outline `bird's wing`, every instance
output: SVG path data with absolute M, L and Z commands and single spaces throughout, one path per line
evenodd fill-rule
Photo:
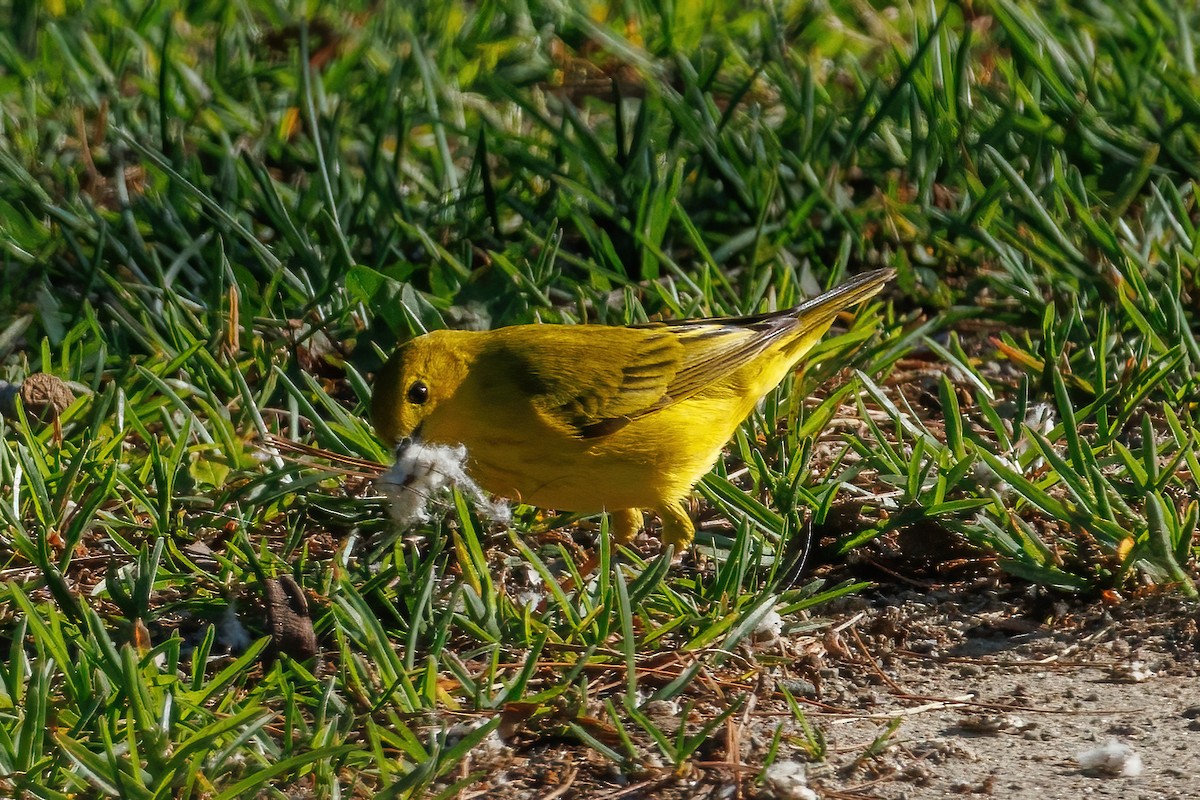
M 639 328 L 579 327 L 555 327 L 553 337 L 513 335 L 491 359 L 491 363 L 508 365 L 496 377 L 511 383 L 530 398 L 536 410 L 557 426 L 565 427 L 584 439 L 611 434 L 634 420 L 699 393 L 762 352 L 770 341 L 762 330 L 723 323 L 692 322 L 687 324 L 647 326 Z
M 596 326 L 555 326 L 554 331 L 533 333 L 529 325 L 495 331 L 493 342 L 502 352 L 487 360 L 503 372 L 495 376 L 529 397 L 535 409 L 557 427 L 565 428 L 586 439 L 613 433 L 634 420 L 687 399 L 723 381 L 778 343 L 783 358 L 796 359 L 828 328 L 840 310 L 875 295 L 892 275 L 891 270 L 879 270 L 858 276 L 796 308 L 753 316 L 658 323 L 623 328 Z
M 783 358 L 798 359 L 828 328 L 841 310 L 874 296 L 892 276 L 892 270 L 877 270 L 856 276 L 836 287 L 794 308 L 748 316 L 651 323 L 640 327 L 647 330 L 669 331 L 675 334 L 684 348 L 684 360 L 666 391 L 673 403 L 690 397 L 759 356 L 774 345 L 781 344 Z
M 752 321 L 743 322 L 736 320 L 708 320 L 665 324 L 659 329 L 675 336 L 683 348 L 684 356 L 679 369 L 670 382 L 665 392 L 668 404 L 690 398 L 723 379 L 760 355 L 794 327 L 795 319 L 787 312 L 778 312 Z
M 495 379 L 529 398 L 535 410 L 554 426 L 570 430 L 575 435 L 588 439 L 611 433 L 660 404 L 684 359 L 684 350 L 677 337 L 668 332 L 594 326 L 556 326 L 547 332 L 528 326 L 499 330 L 488 361 L 496 368 Z

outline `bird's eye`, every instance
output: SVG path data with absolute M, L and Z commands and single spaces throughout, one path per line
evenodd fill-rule
M 418 405 L 422 404 L 428 399 L 428 387 L 423 381 L 415 381 L 409 388 L 407 394 L 407 398 L 409 402 Z

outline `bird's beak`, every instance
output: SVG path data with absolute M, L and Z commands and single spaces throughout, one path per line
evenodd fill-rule
M 393 448 L 393 456 L 398 459 L 402 457 L 407 450 L 412 446 L 414 440 L 410 437 L 404 437 L 395 444 Z
M 393 448 L 393 456 L 397 459 L 402 458 L 408 450 L 414 446 L 422 444 L 421 433 L 422 423 L 415 428 L 410 436 L 407 436 L 397 441 Z

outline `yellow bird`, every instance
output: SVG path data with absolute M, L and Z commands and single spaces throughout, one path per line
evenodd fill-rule
M 822 336 L 840 311 L 875 295 L 893 275 L 891 269 L 865 273 L 793 309 L 753 316 L 688 320 L 621 327 L 524 324 L 483 332 L 440 330 L 422 335 L 397 348 L 375 381 L 371 412 L 377 433 L 386 444 L 400 449 L 408 442 L 466 446 L 468 475 L 489 492 L 529 504 L 566 511 L 612 513 L 615 539 L 627 545 L 643 526 L 643 509 L 651 509 L 662 521 L 661 543 L 680 549 L 692 543 L 695 528 L 683 504 L 695 484 L 713 466 L 727 441 L 764 395 L 778 385 Z

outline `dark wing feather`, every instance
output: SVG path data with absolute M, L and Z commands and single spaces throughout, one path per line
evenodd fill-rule
M 635 419 L 687 399 L 720 382 L 776 344 L 794 340 L 804 334 L 826 329 L 840 310 L 876 294 L 890 276 L 890 270 L 863 274 L 797 308 L 747 317 L 656 323 L 623 328 L 596 326 L 555 326 L 553 336 L 535 326 L 517 326 L 492 333 L 493 351 L 483 359 L 495 367 L 493 380 L 506 381 L 529 397 L 534 409 L 557 427 L 565 427 L 581 438 L 601 437 L 617 431 Z
M 807 334 L 821 335 L 841 310 L 875 295 L 892 276 L 892 270 L 877 270 L 853 277 L 836 287 L 794 308 L 750 316 L 716 318 L 649 323 L 638 327 L 648 330 L 670 331 L 679 337 L 684 347 L 683 363 L 666 389 L 666 400 L 660 407 L 692 397 L 756 358 L 777 343 L 802 341 Z M 788 344 L 783 344 L 786 357 Z
M 489 382 L 507 383 L 529 398 L 535 410 L 555 426 L 566 428 L 581 438 L 598 438 L 615 432 L 634 420 L 697 394 L 761 353 L 773 339 L 779 325 L 738 326 L 695 322 L 685 325 L 632 328 L 591 326 L 555 327 L 553 336 L 531 335 L 536 331 L 526 326 L 497 330 L 493 348 L 482 360 L 491 365 Z
M 697 394 L 723 379 L 760 355 L 794 328 L 796 320 L 783 311 L 773 318 L 746 325 L 725 322 L 717 323 L 702 321 L 687 325 L 676 325 L 669 328 L 679 339 L 684 349 L 683 363 L 666 389 L 668 404 L 684 400 Z
M 592 438 L 611 433 L 662 404 L 669 385 L 683 363 L 684 348 L 671 332 L 595 326 L 555 326 L 552 337 L 537 325 L 496 330 L 491 351 L 482 359 L 491 365 L 491 381 L 507 382 L 529 398 L 535 410 L 555 426 L 570 429 L 577 437 Z

